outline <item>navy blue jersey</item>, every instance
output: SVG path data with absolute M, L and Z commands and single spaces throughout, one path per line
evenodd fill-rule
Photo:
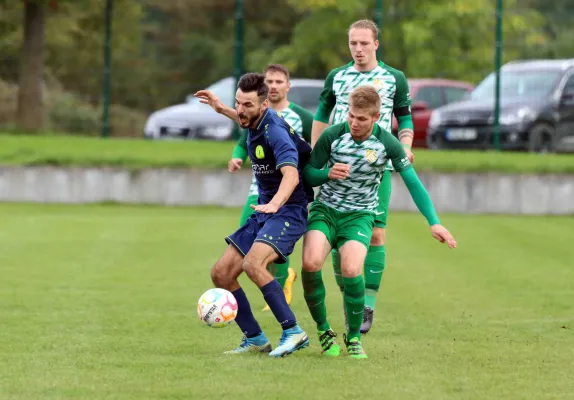
M 288 200 L 285 204 L 298 204 L 306 206 L 308 201 L 312 200 L 312 194 L 303 182 L 302 172 L 310 157 L 311 147 L 273 110 L 268 107 L 255 129 L 248 129 L 247 147 L 255 177 L 257 181 L 259 193 L 259 204 L 268 204 L 278 191 L 283 176 L 280 170 L 282 167 L 291 165 L 297 168 L 299 172 L 299 183 Z

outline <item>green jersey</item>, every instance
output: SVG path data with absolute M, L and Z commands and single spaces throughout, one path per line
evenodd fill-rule
M 411 106 L 411 99 L 408 84 L 404 73 L 379 61 L 378 65 L 372 71 L 362 72 L 355 69 L 353 62 L 333 70 L 329 73 L 325 81 L 318 109 L 315 115 L 315 119 L 327 124 L 333 111 L 332 124 L 346 122 L 349 110 L 349 95 L 355 88 L 365 85 L 374 86 L 381 98 L 381 104 L 379 124 L 381 128 L 388 131 L 392 131 L 392 121 L 393 109 Z
M 311 131 L 313 120 L 313 114 L 307 110 L 294 103 L 290 103 L 288 107 L 278 112 L 278 115 L 284 119 L 298 135 L 302 137 L 306 142 L 310 143 L 311 139 Z M 243 130 L 241 137 L 233 152 L 232 158 L 240 158 L 245 161 L 247 154 L 247 130 Z M 249 191 L 249 196 L 258 195 L 257 183 L 254 176 L 253 177 Z
M 355 211 L 364 211 L 376 213 L 379 201 L 378 191 L 386 165 L 389 161 L 398 173 L 412 167 L 399 140 L 393 135 L 376 124 L 370 136 L 362 142 L 357 142 L 351 135 L 349 125 L 345 122 L 328 127 L 319 138 L 313 150 L 306 172 L 321 170 L 325 166 L 330 169 L 335 163 L 343 163 L 350 166 L 350 174 L 347 179 L 327 180 L 322 184 L 316 200 L 340 212 Z M 320 173 L 328 174 L 328 170 L 324 170 Z M 312 184 L 313 179 L 308 179 Z

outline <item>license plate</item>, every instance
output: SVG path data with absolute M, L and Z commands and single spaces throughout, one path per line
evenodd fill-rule
M 466 128 L 454 128 L 456 129 L 451 129 L 447 130 L 446 134 L 446 138 L 449 140 L 473 140 L 477 138 L 477 131 L 476 129 Z

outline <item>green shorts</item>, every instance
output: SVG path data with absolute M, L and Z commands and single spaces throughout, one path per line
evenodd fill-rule
M 316 230 L 320 231 L 324 233 L 333 249 L 338 249 L 343 246 L 346 242 L 352 240 L 360 242 L 369 248 L 373 229 L 375 216 L 373 213 L 358 211 L 341 212 L 315 200 L 311 205 L 309 215 L 307 231 Z
M 379 203 L 376 212 L 378 213 L 375 217 L 375 227 L 381 228 L 385 228 L 387 224 L 388 207 L 390 202 L 392 181 L 392 171 L 386 170 L 383 175 L 380 186 L 378 191 Z

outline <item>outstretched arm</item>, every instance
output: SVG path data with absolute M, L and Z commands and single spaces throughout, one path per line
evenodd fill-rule
M 209 105 L 215 111 L 227 117 L 237 123 L 239 122 L 239 119 L 236 110 L 223 104 L 219 98 L 215 94 L 210 91 L 206 90 L 201 90 L 196 92 L 194 96 L 199 98 L 201 103 Z
M 431 227 L 431 232 L 434 238 L 443 243 L 446 242 L 450 248 L 455 248 L 457 243 L 448 230 L 441 225 L 433 204 L 431 199 L 426 189 L 418 177 L 407 156 L 404 149 L 396 138 L 389 132 L 386 131 L 382 133 L 382 137 L 395 170 L 399 173 L 406 185 L 416 206 L 426 219 Z
M 441 225 L 438 217 L 431 199 L 426 189 L 418 177 L 414 169 L 413 168 L 409 168 L 400 172 L 401 177 L 405 183 L 409 191 L 414 202 L 419 210 L 427 220 L 430 226 L 433 237 L 443 243 L 446 242 L 449 248 L 456 248 L 456 241 L 449 231 Z

